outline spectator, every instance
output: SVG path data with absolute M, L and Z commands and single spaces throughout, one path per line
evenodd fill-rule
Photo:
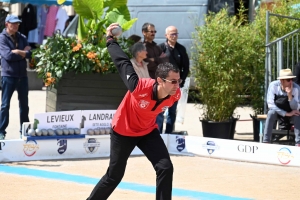
M 179 33 L 178 32 L 177 28 L 174 26 L 170 26 L 166 28 L 166 34 L 165 32 L 166 42 L 162 43 L 159 45 L 165 54 L 169 59 L 169 62 L 174 66 L 178 67 L 180 71 L 180 77 L 182 81 L 180 85 L 181 89 L 184 85 L 185 81 L 189 72 L 189 59 L 188 55 L 184 46 L 177 42 Z M 165 133 L 172 133 L 174 130 L 174 126 L 176 118 L 176 114 L 177 106 L 178 102 L 175 102 L 169 109 L 168 107 Z M 157 118 L 157 123 L 160 131 L 162 134 L 163 130 L 164 114 L 160 114 Z
M 295 77 L 290 69 L 282 69 L 277 80 L 270 83 L 267 94 L 267 101 L 269 110 L 267 114 L 267 118 L 266 120 L 264 133 L 263 142 L 270 143 L 272 138 L 272 132 L 273 126 L 277 119 L 278 118 L 284 118 L 283 120 L 287 119 L 293 121 L 294 127 L 295 138 L 296 146 L 300 146 L 300 114 L 299 110 L 300 106 L 299 101 L 300 87 L 296 84 L 292 82 Z
M 6 29 L 4 29 L 0 35 L 0 49 L 2 72 L 1 70 L 2 80 L 2 102 L 0 114 L 0 139 L 5 139 L 6 133 L 6 129 L 9 123 L 9 115 L 10 101 L 14 91 L 17 90 L 18 94 L 20 113 L 20 133 L 22 129 L 22 124 L 25 122 L 29 122 L 29 118 L 28 116 L 29 112 L 28 101 L 28 88 L 27 67 L 27 63 L 26 58 L 31 58 L 31 48 L 29 45 L 25 36 L 18 32 L 19 26 L 21 22 L 17 16 L 11 15 L 6 17 L 5 22 Z
M 134 34 L 130 36 L 129 35 L 128 40 L 131 40 L 133 43 L 134 44 L 138 42 L 141 42 L 141 37 L 137 35 Z
M 111 145 L 110 160 L 109 166 L 105 175 L 100 180 L 93 190 L 88 200 L 107 199 L 121 181 L 124 174 L 128 158 L 133 150 L 136 146 L 142 151 L 149 160 L 156 172 L 156 200 L 170 200 L 172 197 L 172 188 L 173 166 L 167 149 L 155 123 L 156 116 L 161 112 L 162 107 L 167 107 L 171 105 L 180 98 L 180 92 L 179 85 L 181 82 L 178 68 L 173 67 L 171 63 L 164 63 L 159 65 L 156 72 L 156 79 L 146 78 L 140 79 L 135 72 L 129 59 L 119 46 L 112 36 L 111 31 L 119 25 L 115 23 L 107 27 L 107 45 L 108 51 L 121 77 L 128 89 L 128 91 L 116 112 L 112 121 Z
M 147 53 L 146 48 L 143 43 L 139 42 L 136 42 L 131 48 L 132 53 L 133 57 L 131 60 L 130 60 L 133 66 L 135 71 L 137 74 L 139 78 L 150 78 L 147 66 L 148 63 L 142 60 L 145 59 L 147 57 Z
M 148 62 L 148 68 L 149 74 L 152 79 L 155 79 L 155 74 L 157 67 L 160 63 L 167 62 L 168 62 L 168 59 L 164 53 L 163 53 L 161 48 L 153 41 L 155 37 L 156 32 L 155 27 L 153 24 L 149 23 L 145 23 L 142 27 L 142 32 L 144 36 L 144 43 L 146 47 L 147 53 L 147 58 L 143 61 Z

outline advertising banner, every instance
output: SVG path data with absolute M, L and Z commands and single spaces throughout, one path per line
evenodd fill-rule
M 99 134 L 109 134 L 110 132 L 111 126 L 111 122 L 116 111 L 117 110 L 83 110 L 82 113 L 82 117 L 81 132 L 84 134 L 89 134 L 88 131 L 89 129 L 93 130 L 92 132 L 97 129 L 101 130 Z
M 53 129 L 53 130 L 57 129 L 76 128 L 80 128 L 81 118 L 81 111 L 62 111 L 60 112 L 55 112 L 39 113 L 34 115 L 34 128 L 43 129 Z

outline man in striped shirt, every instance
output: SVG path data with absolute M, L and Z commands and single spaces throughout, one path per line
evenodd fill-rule
M 265 126 L 263 142 L 266 143 L 270 143 L 272 138 L 272 130 L 274 124 L 278 118 L 283 118 L 283 120 L 291 120 L 294 125 L 295 140 L 296 146 L 300 146 L 300 111 L 299 113 L 300 106 L 299 102 L 300 88 L 296 83 L 293 83 L 293 79 L 295 77 L 290 69 L 282 69 L 279 75 L 278 80 L 271 82 L 268 89 L 267 98 L 267 103 L 269 109 Z

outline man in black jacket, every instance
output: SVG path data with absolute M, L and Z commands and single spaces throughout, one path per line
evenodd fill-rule
M 160 44 L 160 47 L 169 59 L 169 62 L 180 69 L 180 78 L 182 79 L 182 83 L 180 85 L 181 89 L 184 86 L 185 80 L 188 75 L 189 71 L 189 58 L 185 47 L 177 42 L 179 32 L 175 26 L 170 26 L 166 28 L 166 40 L 165 42 Z M 172 107 L 168 108 L 166 127 L 165 133 L 172 133 L 173 131 L 176 118 L 176 111 L 178 102 L 175 102 Z M 157 118 L 157 123 L 159 127 L 160 132 L 162 133 L 163 129 L 163 121 L 164 117 L 162 112 Z

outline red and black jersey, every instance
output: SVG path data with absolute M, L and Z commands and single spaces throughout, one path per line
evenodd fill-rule
M 169 95 L 163 99 L 159 100 L 157 97 L 157 84 L 155 80 L 150 78 L 143 78 L 139 79 L 133 68 L 133 67 L 129 59 L 119 46 L 113 39 L 107 42 L 108 50 L 117 68 L 122 79 L 129 90 L 126 94 L 124 98 L 118 108 L 115 114 L 112 122 L 112 126 L 113 130 L 121 135 L 134 137 L 138 136 L 142 136 L 150 133 L 153 129 L 158 128 L 156 122 L 156 118 L 158 114 L 170 107 L 177 101 L 180 99 L 181 94 L 179 87 L 175 95 Z

